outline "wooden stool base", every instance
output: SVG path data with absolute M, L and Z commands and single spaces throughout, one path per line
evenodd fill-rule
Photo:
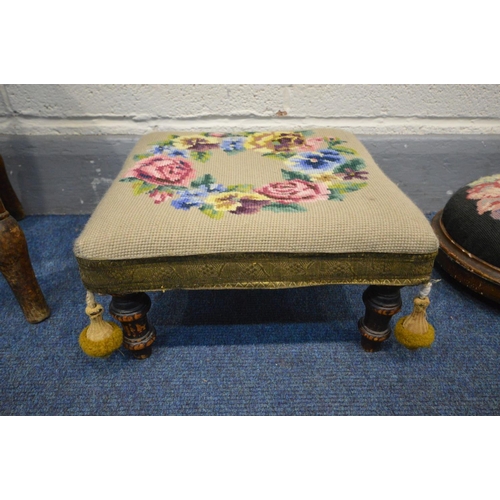
M 123 329 L 124 339 L 123 346 L 132 353 L 136 359 L 146 359 L 151 355 L 152 351 L 151 347 L 156 337 L 156 332 L 153 326 L 149 323 L 147 315 L 151 305 L 151 301 L 149 297 L 146 293 L 142 292 L 124 295 L 117 295 L 113 296 L 109 309 L 112 316 L 121 323 Z
M 363 294 L 363 301 L 366 307 L 366 312 L 364 317 L 360 318 L 358 324 L 358 328 L 362 336 L 361 340 L 361 344 L 364 350 L 368 352 L 375 352 L 380 350 L 384 341 L 391 335 L 390 322 L 391 318 L 401 309 L 402 303 L 400 294 L 401 286 L 386 286 L 370 285 Z
M 434 216 L 431 224 L 434 231 L 439 240 L 440 246 L 436 262 L 449 276 L 475 293 L 481 296 L 500 304 L 500 269 L 480 259 L 468 252 L 451 238 L 444 227 L 441 220 L 442 210 Z

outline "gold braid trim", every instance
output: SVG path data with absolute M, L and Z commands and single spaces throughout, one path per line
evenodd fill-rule
M 366 253 L 344 254 L 287 254 L 277 253 L 227 254 L 118 260 L 89 260 L 77 258 L 83 283 L 88 290 L 103 294 L 119 294 L 176 289 L 286 288 L 334 284 L 368 284 L 401 286 L 422 284 L 429 280 L 436 254 L 386 254 Z

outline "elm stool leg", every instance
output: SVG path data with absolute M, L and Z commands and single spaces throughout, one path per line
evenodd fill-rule
M 363 301 L 366 307 L 366 312 L 364 317 L 359 319 L 358 326 L 362 336 L 361 343 L 364 350 L 368 352 L 375 352 L 380 350 L 383 342 L 390 336 L 391 330 L 389 325 L 392 317 L 401 309 L 402 303 L 400 292 L 402 287 L 396 286 L 385 286 L 371 285 L 365 291 L 363 295 Z
M 110 305 L 109 310 L 112 316 L 121 323 L 123 329 L 124 339 L 123 346 L 130 351 L 136 359 L 146 359 L 151 355 L 152 351 L 151 347 L 156 337 L 156 333 L 154 328 L 148 321 L 147 313 L 151 306 L 151 301 L 149 297 L 145 292 L 122 295 L 113 295 Z
M 6 210 L 0 199 L 0 271 L 4 276 L 15 296 L 28 322 L 33 323 L 38 323 L 46 319 L 50 314 L 50 310 L 46 302 L 34 273 L 28 251 L 25 235 L 15 219 Z

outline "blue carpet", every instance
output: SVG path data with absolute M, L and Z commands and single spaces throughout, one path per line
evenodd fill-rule
M 366 354 L 360 347 L 356 321 L 364 312 L 361 286 L 333 286 L 271 291 L 179 291 L 152 294 L 151 322 L 155 325 L 158 335 L 153 356 L 145 361 L 138 361 L 119 350 L 106 360 L 88 358 L 78 347 L 78 334 L 89 323 L 84 313 L 85 293 L 72 252 L 73 242 L 85 224 L 88 216 L 31 216 L 20 223 L 26 235 L 34 268 L 52 312 L 50 319 L 37 325 L 27 324 L 3 276 L 0 280 L 0 414 L 5 415 L 498 415 L 500 408 L 500 381 L 498 357 L 500 345 L 500 308 L 473 296 L 436 269 L 433 278 L 442 280 L 433 287 L 428 319 L 436 329 L 436 341 L 430 349 L 409 352 L 391 337 L 382 352 Z M 410 313 L 416 287 L 403 289 L 403 310 L 396 318 Z M 100 301 L 107 307 L 110 298 L 101 296 Z

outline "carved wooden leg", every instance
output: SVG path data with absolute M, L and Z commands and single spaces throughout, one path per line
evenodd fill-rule
M 366 307 L 366 312 L 364 317 L 359 319 L 358 326 L 362 335 L 361 344 L 365 351 L 370 352 L 374 352 L 380 350 L 382 343 L 390 336 L 391 332 L 389 324 L 392 317 L 395 314 L 401 309 L 402 303 L 400 293 L 401 286 L 380 286 L 372 285 L 367 288 L 363 295 L 363 301 Z
M 156 333 L 154 327 L 150 325 L 147 317 L 147 313 L 151 305 L 151 300 L 147 294 L 143 292 L 124 295 L 117 295 L 113 296 L 109 309 L 112 316 L 121 323 L 124 335 L 124 347 L 132 352 L 135 358 L 140 359 L 147 359 L 151 354 L 152 350 L 151 346 L 156 338 Z
M 24 233 L 16 221 L 7 211 L 0 200 L 0 271 L 4 276 L 19 303 L 28 322 L 33 323 L 41 322 L 49 316 L 50 312 L 33 270 Z
M 0 155 L 0 196 L 6 209 L 15 219 L 20 220 L 24 218 L 25 214 L 22 206 L 17 196 L 10 183 L 10 181 L 6 171 L 4 162 L 2 157 Z

